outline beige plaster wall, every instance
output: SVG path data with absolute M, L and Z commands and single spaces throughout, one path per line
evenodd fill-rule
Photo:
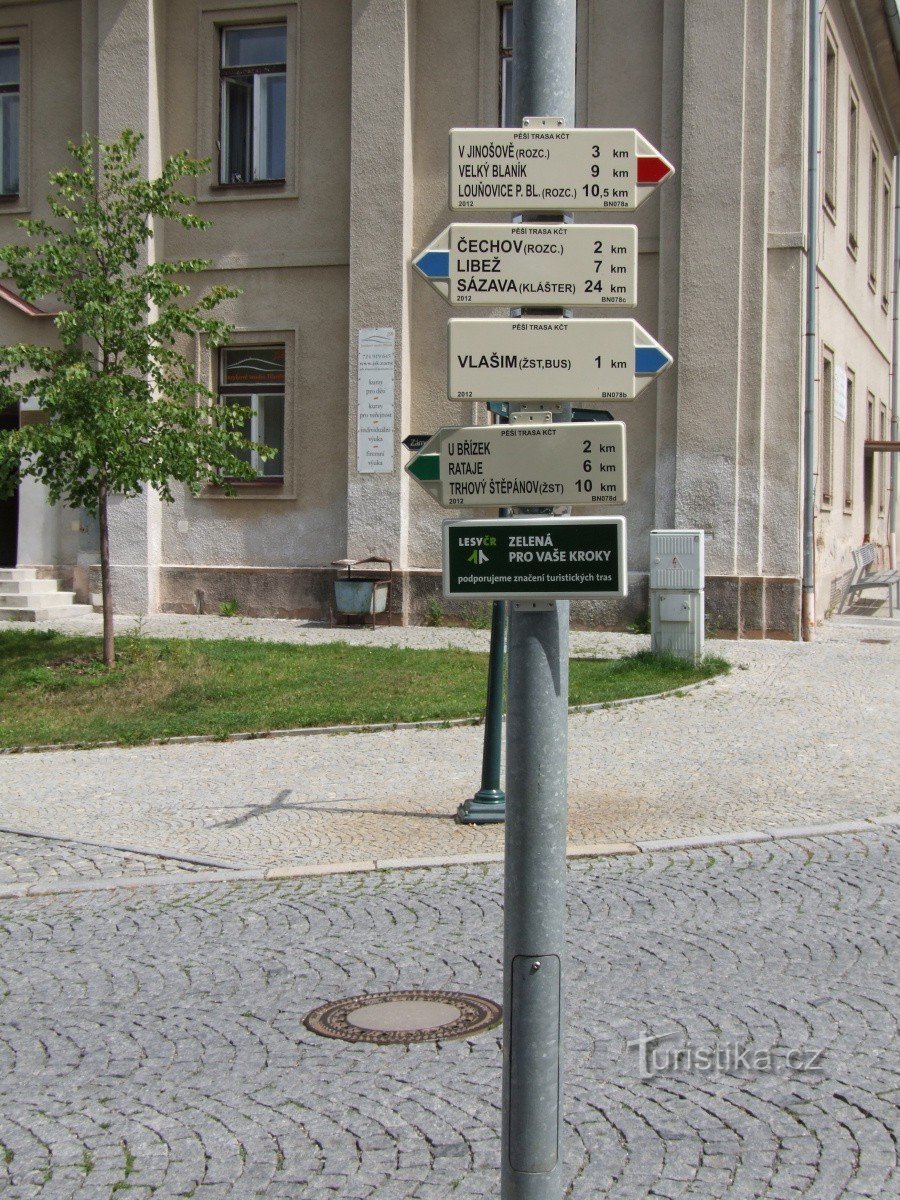
M 888 278 L 884 277 L 882 189 L 885 180 L 892 184 L 893 147 L 886 126 L 887 116 L 872 88 L 873 79 L 867 48 L 859 39 L 859 31 L 841 3 L 827 3 L 823 31 L 823 63 L 825 30 L 837 46 L 836 160 L 837 164 L 834 208 L 821 205 L 818 259 L 818 354 L 817 423 L 816 588 L 817 616 L 821 617 L 834 605 L 836 589 L 852 565 L 850 550 L 860 545 L 866 532 L 880 545 L 887 545 L 887 515 L 879 516 L 877 495 L 874 504 L 874 518 L 867 530 L 863 491 L 867 393 L 875 397 L 875 434 L 878 438 L 881 403 L 890 404 L 891 323 L 889 306 L 882 299 L 891 295 L 893 254 L 888 254 Z M 833 351 L 835 367 L 844 366 L 855 374 L 855 410 L 853 424 L 853 494 L 849 512 L 844 497 L 844 450 L 847 424 L 836 416 L 833 420 L 832 503 L 823 504 L 822 484 L 821 373 L 824 348 Z M 849 245 L 849 211 L 848 116 L 851 85 L 859 102 L 857 189 L 857 247 L 855 254 Z M 869 252 L 872 235 L 869 214 L 870 156 L 873 143 L 878 153 L 878 193 L 874 287 L 869 281 Z M 875 456 L 875 486 L 881 488 L 889 457 Z M 892 204 L 887 236 L 892 240 L 893 210 Z
M 207 234 L 160 230 L 154 253 L 212 258 L 204 283 L 226 282 L 244 291 L 222 311 L 246 335 L 283 332 L 290 345 L 289 477 L 281 494 L 180 496 L 172 508 L 145 499 L 117 514 L 127 561 L 139 568 L 142 555 L 169 567 L 314 567 L 344 553 L 386 552 L 401 566 L 437 568 L 442 510 L 402 474 L 404 433 L 487 421 L 486 408 L 446 399 L 447 304 L 409 269 L 409 259 L 453 219 L 447 207 L 448 128 L 492 124 L 498 119 L 497 3 L 487 0 L 287 0 L 260 5 L 232 0 L 94 0 L 21 4 L 0 0 L 0 29 L 23 26 L 31 43 L 25 108 L 36 129 L 22 200 L 42 214 L 44 179 L 85 123 L 112 137 L 125 122 L 148 132 L 148 166 L 180 148 L 215 157 L 217 122 L 216 28 L 224 23 L 285 17 L 290 35 L 291 156 L 286 186 L 236 194 L 201 180 L 197 207 L 215 223 Z M 719 580 L 722 611 L 746 590 L 746 613 L 769 602 L 744 582 L 765 577 L 789 606 L 800 569 L 802 362 L 804 275 L 806 0 L 691 0 L 585 0 L 579 5 L 578 118 L 584 124 L 638 126 L 674 163 L 678 174 L 640 209 L 639 305 L 632 315 L 675 354 L 675 368 L 632 403 L 610 406 L 628 428 L 630 500 L 621 510 L 629 520 L 629 565 L 637 588 L 647 564 L 647 534 L 653 526 L 705 526 L 708 572 Z M 867 280 L 868 143 L 874 135 L 885 167 L 893 146 L 851 5 L 827 0 L 828 21 L 839 46 L 838 161 L 845 160 L 847 90 L 852 76 L 860 98 L 859 260 L 846 253 L 845 167 L 840 166 L 835 221 L 822 217 L 820 243 L 820 339 L 856 372 L 857 499 L 851 515 L 841 511 L 842 423 L 835 422 L 835 507 L 818 517 L 820 613 L 851 546 L 862 540 L 862 456 L 866 392 L 888 399 L 889 318 Z M 392 476 L 356 473 L 356 334 L 366 324 L 397 329 L 395 467 Z M 0 241 L 14 237 L 12 206 L 0 205 Z M 10 322 L 0 309 L 0 336 Z
M 262 492 L 237 485 L 234 499 L 208 488 L 196 499 L 181 488 L 174 504 L 163 506 L 162 562 L 170 564 L 294 567 L 328 562 L 344 553 L 347 416 L 346 403 L 346 355 L 347 272 L 340 266 L 262 271 L 212 272 L 197 278 L 202 285 L 216 282 L 243 289 L 241 296 L 222 305 L 222 316 L 259 339 L 269 334 L 286 341 L 289 412 L 286 422 L 286 476 L 284 489 Z M 201 378 L 213 387 L 214 368 L 209 356 L 201 354 Z
M 162 560 L 171 565 L 297 566 L 328 561 L 344 552 L 347 424 L 350 38 L 350 0 L 310 0 L 261 6 L 243 3 L 170 0 L 167 6 L 163 149 L 167 155 L 185 147 L 213 159 L 213 174 L 197 184 L 197 210 L 214 225 L 200 235 L 174 227 L 165 232 L 166 257 L 204 256 L 212 265 L 202 284 L 224 283 L 243 292 L 218 311 L 235 326 L 234 343 L 267 332 L 288 338 L 288 414 L 286 418 L 286 483 L 282 491 L 242 491 L 232 500 L 209 490 L 197 499 L 185 493 L 163 511 Z M 294 166 L 283 189 L 215 190 L 218 77 L 215 50 L 218 26 L 249 20 L 287 19 L 289 34 L 289 133 Z M 203 361 L 204 380 L 212 387 L 214 370 Z

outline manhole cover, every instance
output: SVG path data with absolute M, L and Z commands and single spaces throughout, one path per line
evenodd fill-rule
M 325 1004 L 309 1013 L 303 1022 L 307 1028 L 320 1035 L 355 1042 L 363 1041 L 381 1044 L 407 1043 L 467 1037 L 494 1027 L 501 1021 L 501 1007 L 490 1000 L 470 994 L 446 991 L 400 991 L 396 992 L 357 996 Z

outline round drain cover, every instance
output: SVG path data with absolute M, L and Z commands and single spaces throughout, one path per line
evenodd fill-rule
M 394 1044 L 467 1037 L 494 1027 L 501 1021 L 501 1008 L 492 1001 L 470 994 L 445 991 L 401 991 L 371 995 L 363 995 L 328 1003 L 314 1010 L 303 1020 L 306 1027 L 320 1035 L 355 1042 L 362 1041 L 380 1044 Z

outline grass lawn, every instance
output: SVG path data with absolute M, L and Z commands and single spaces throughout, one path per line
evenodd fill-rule
M 0 747 L 107 741 L 136 744 L 167 736 L 255 731 L 308 726 L 444 719 L 481 715 L 485 701 L 487 654 L 455 650 L 418 650 L 353 646 L 343 643 L 297 645 L 240 641 L 165 640 L 124 635 L 117 638 L 117 665 L 110 671 L 103 666 L 100 638 L 11 629 L 0 633 Z M 570 671 L 570 704 L 581 704 L 649 694 L 693 683 L 729 669 L 723 659 L 707 658 L 697 669 L 677 658 L 658 659 L 647 652 L 616 660 L 572 659 Z

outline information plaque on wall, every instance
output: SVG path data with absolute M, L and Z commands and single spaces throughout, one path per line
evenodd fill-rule
M 388 327 L 358 329 L 357 471 L 361 473 L 392 473 L 394 466 L 394 398 L 395 329 Z

